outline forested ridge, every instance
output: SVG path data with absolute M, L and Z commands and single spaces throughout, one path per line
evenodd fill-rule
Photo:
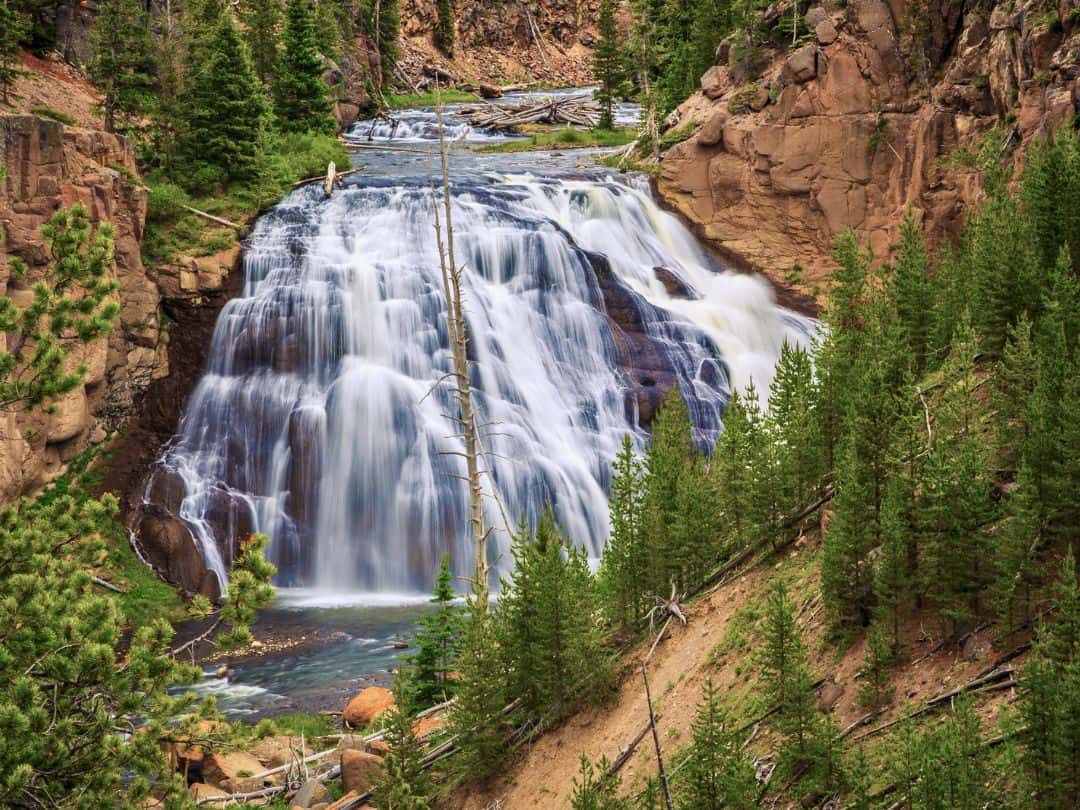
M 446 558 L 436 575 L 432 602 L 396 672 L 393 706 L 370 720 L 365 752 L 382 745 L 369 792 L 346 794 L 340 809 L 369 803 L 384 810 L 448 807 L 506 777 L 531 745 L 581 711 L 604 712 L 620 689 L 649 690 L 649 657 L 687 610 L 750 571 L 758 572 L 768 589 L 745 602 L 754 631 L 736 644 L 733 629 L 717 647 L 739 659 L 740 684 L 707 680 L 688 735 L 661 739 L 649 691 L 647 726 L 614 760 L 583 756 L 570 800 L 573 810 L 696 809 L 774 805 L 911 808 L 1080 807 L 1080 426 L 1080 135 L 1068 125 L 1013 154 L 992 131 L 980 151 L 959 157 L 980 173 L 986 194 L 955 239 L 930 248 L 918 211 L 908 212 L 887 255 L 874 255 L 852 230 L 837 237 L 821 326 L 809 347 L 784 345 L 771 386 L 733 391 L 714 447 L 699 435 L 676 385 L 647 436 L 627 435 L 611 464 L 610 539 L 597 569 L 551 512 L 514 530 L 512 569 L 489 602 L 486 583 L 455 583 Z M 205 639 L 226 650 L 248 643 L 258 610 L 271 603 L 273 569 L 261 555 L 268 539 L 254 534 L 241 548 L 223 601 L 195 597 L 183 612 L 202 627 L 195 641 L 176 641 L 153 587 L 118 589 L 107 572 L 145 570 L 129 549 L 113 495 L 99 495 L 92 451 L 43 491 L 0 509 L 0 807 L 191 807 L 187 766 L 212 752 L 243 752 L 267 737 L 310 733 L 336 755 L 359 737 L 313 716 L 237 725 L 178 688 L 199 678 L 192 648 Z M 216 239 L 196 224 L 208 212 L 244 220 L 278 199 L 296 181 L 348 159 L 336 138 L 335 94 L 324 79 L 328 59 L 347 60 L 358 36 L 375 43 L 380 71 L 372 99 L 397 86 L 397 0 L 192 1 L 149 12 L 135 0 L 99 2 L 87 73 L 100 91 L 104 127 L 132 139 L 150 199 L 143 255 L 153 265 Z M 787 48 L 806 37 L 799 8 L 692 0 L 600 0 L 595 60 L 604 129 L 611 129 L 617 99 L 639 97 L 646 113 L 634 159 L 646 161 L 683 135 L 659 122 L 694 93 L 724 40 L 750 58 L 770 43 Z M 0 297 L 0 412 L 50 409 L 87 378 L 80 350 L 109 338 L 120 314 L 112 272 L 116 231 L 78 203 L 57 212 L 40 232 L 49 260 L 18 297 Z M 920 707 L 906 701 L 894 674 L 918 643 L 952 655 L 981 632 L 1004 651 L 983 674 Z M 55 47 L 54 3 L 0 0 L 0 86 L 6 94 L 20 72 L 19 51 Z M 855 644 L 866 650 L 856 683 L 864 716 L 842 729 L 816 696 L 823 674 Z M 284 801 L 316 781 L 327 802 L 339 797 L 340 773 L 305 764 L 262 788 L 245 767 L 233 775 L 251 801 Z M 455 50 L 453 2 L 438 0 L 435 44 L 448 56 Z M 658 771 L 630 776 L 624 765 L 637 746 L 656 752 Z M 819 605 L 828 631 L 811 639 L 805 615 Z M 431 709 L 447 717 L 432 737 L 418 724 Z M 11 275 L 23 281 L 28 268 L 15 260 Z

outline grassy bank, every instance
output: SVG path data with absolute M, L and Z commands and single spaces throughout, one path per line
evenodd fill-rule
M 612 130 L 604 130 L 598 129 L 584 130 L 568 127 L 552 130 L 548 129 L 532 132 L 525 139 L 481 147 L 475 151 L 486 153 L 509 153 L 547 150 L 553 148 L 598 148 L 623 146 L 635 140 L 636 132 L 633 128 L 619 128 Z
M 393 109 L 416 107 L 432 107 L 436 105 L 436 94 L 432 91 L 422 93 L 400 94 L 389 94 L 385 96 L 388 105 Z M 468 103 L 482 101 L 477 94 L 451 89 L 440 91 L 439 95 L 442 104 Z
M 281 200 L 299 180 L 324 174 L 330 160 L 343 169 L 350 164 L 347 148 L 336 138 L 328 135 L 288 134 L 279 137 L 271 152 L 262 159 L 257 177 L 242 183 L 233 183 L 225 187 L 185 188 L 164 172 L 155 172 L 145 179 L 149 187 L 147 219 L 142 248 L 143 261 L 150 267 L 166 264 L 180 256 L 207 256 L 227 248 L 236 242 L 238 235 L 233 228 L 215 223 L 184 208 L 195 208 L 243 227 L 263 210 Z

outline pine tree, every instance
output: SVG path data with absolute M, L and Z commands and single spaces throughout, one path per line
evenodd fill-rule
M 781 350 L 770 391 L 766 430 L 775 448 L 777 470 L 778 518 L 794 515 L 812 502 L 824 473 L 824 460 L 819 421 L 816 410 L 817 396 L 812 363 L 808 352 L 800 347 L 793 347 L 785 342 Z
M 859 702 L 865 706 L 879 706 L 889 701 L 892 696 L 889 671 L 894 659 L 886 634 L 878 624 L 874 622 L 868 630 L 866 637 L 866 649 L 863 666 L 860 671 L 862 681 L 859 692 Z
M 612 674 L 596 623 L 593 596 L 593 582 L 584 550 L 573 546 L 558 530 L 550 508 L 543 513 L 533 533 L 522 523 L 513 542 L 514 569 L 511 579 L 504 582 L 499 607 L 500 646 L 509 673 L 512 693 L 522 699 L 524 710 L 536 717 L 559 719 L 583 701 L 595 700 L 605 695 L 612 684 Z
M 150 108 L 152 96 L 156 83 L 153 77 L 154 64 L 148 16 L 139 0 L 106 0 L 98 5 L 93 36 L 93 56 L 89 72 L 90 78 L 103 94 L 104 122 L 106 131 L 127 133 L 138 126 L 138 122 Z
M 210 166 L 213 171 L 205 176 L 199 173 L 189 182 L 200 184 L 229 179 L 246 180 L 254 173 L 260 127 L 267 112 L 267 105 L 262 90 L 251 66 L 248 50 L 229 14 L 221 17 L 213 36 L 206 43 L 206 62 L 196 67 L 189 86 L 189 118 L 186 123 L 185 144 L 186 163 L 192 167 Z
M 239 16 L 245 27 L 245 34 L 255 71 L 263 83 L 268 83 L 276 77 L 277 73 L 283 14 L 281 0 L 241 0 L 238 8 Z
M 384 758 L 385 770 L 384 778 L 374 787 L 372 799 L 375 807 L 385 810 L 427 810 L 432 806 L 429 799 L 430 785 L 426 773 L 422 766 L 424 748 L 413 732 L 411 712 L 416 706 L 412 683 L 405 684 L 400 674 L 395 689 L 396 705 L 385 713 L 383 718 L 384 738 L 389 748 Z
M 1038 379 L 1038 365 L 1033 338 L 1033 325 L 1024 312 L 1011 328 L 1005 344 L 1002 360 L 997 366 L 994 381 L 995 404 L 997 409 L 998 445 L 1005 462 L 1015 464 L 1019 462 L 1020 452 L 1027 439 L 1030 427 L 1028 423 L 1028 405 Z
M 761 440 L 758 420 L 751 413 L 756 406 L 751 402 L 749 411 L 740 393 L 735 391 L 723 414 L 723 430 L 716 443 L 710 460 L 715 482 L 722 530 L 727 548 L 722 550 L 728 556 L 753 542 L 756 535 L 751 518 L 751 511 L 748 505 L 754 484 L 755 463 Z
M 788 764 L 804 759 L 814 759 L 821 725 L 812 686 L 813 680 L 809 670 L 805 644 L 795 620 L 795 609 L 784 582 L 778 578 L 774 583 L 768 596 L 760 657 L 761 679 L 764 695 L 771 704 L 779 707 L 778 725 L 785 738 L 781 756 Z
M 679 486 L 692 457 L 697 451 L 693 443 L 692 428 L 687 407 L 677 386 L 673 386 L 653 425 L 652 440 L 645 457 L 646 473 L 644 500 L 645 524 L 650 550 L 648 567 L 651 577 L 649 599 L 668 596 L 672 584 L 681 585 L 683 565 L 684 561 L 675 535 Z
M 921 228 L 916 222 L 910 210 L 901 219 L 900 238 L 895 261 L 888 276 L 888 295 L 896 310 L 907 351 L 910 356 L 914 377 L 920 377 L 930 362 L 930 339 L 933 293 L 933 284 L 929 274 L 929 262 Z
M 326 85 L 322 78 L 323 68 L 318 52 L 318 43 L 310 0 L 288 0 L 286 7 L 283 46 L 273 88 L 276 115 L 284 131 L 334 133 L 338 127 L 332 114 L 333 104 Z
M 461 610 L 454 604 L 456 596 L 452 586 L 452 575 L 449 565 L 449 558 L 444 554 L 435 581 L 434 595 L 430 601 L 435 607 L 434 612 L 426 615 L 419 621 L 419 631 L 413 640 L 419 651 L 407 662 L 410 667 L 410 684 L 416 708 L 423 709 L 449 699 L 454 688 L 450 677 L 458 650 L 462 628 Z
M 593 75 L 600 85 L 596 95 L 601 107 L 599 129 L 614 129 L 614 105 L 617 89 L 622 82 L 621 71 L 621 57 L 615 13 L 615 0 L 601 0 L 598 19 L 599 38 L 593 53 Z
M 898 750 L 888 758 L 889 768 L 897 786 L 897 792 L 903 805 L 914 810 L 977 810 L 985 806 L 989 798 L 986 784 L 989 773 L 981 739 L 979 717 L 969 700 L 959 700 L 946 724 L 920 732 L 908 728 L 898 734 Z
M 686 788 L 679 806 L 685 810 L 719 810 L 723 808 L 756 808 L 758 791 L 753 764 L 743 751 L 728 714 L 721 706 L 720 691 L 711 681 L 707 679 L 692 727 L 693 740 L 687 767 Z
M 453 0 L 437 0 L 437 21 L 434 36 L 435 46 L 449 58 L 454 58 L 455 38 L 455 12 Z
M 909 512 L 913 497 L 910 481 L 896 474 L 887 485 L 882 511 L 882 542 L 876 568 L 874 572 L 873 592 L 876 602 L 875 615 L 883 633 L 888 635 L 888 650 L 894 656 L 900 649 L 901 614 L 910 602 L 913 573 L 911 564 L 913 533 Z
M 630 810 L 630 802 L 617 796 L 621 781 L 618 773 L 609 774 L 610 764 L 606 757 L 601 757 L 595 767 L 583 753 L 579 768 L 579 776 L 574 780 L 570 804 L 571 810 Z
M 926 533 L 924 582 L 926 591 L 938 606 L 954 634 L 978 614 L 980 591 L 990 579 L 986 528 L 992 517 L 990 467 L 986 445 L 976 429 L 974 359 L 977 352 L 976 338 L 967 324 L 962 323 L 958 328 L 950 355 L 942 371 L 945 393 L 937 408 L 934 434 L 926 462 L 920 497 L 920 521 Z
M 701 454 L 693 453 L 688 459 L 678 480 L 673 521 L 671 528 L 671 552 L 679 562 L 676 579 L 682 592 L 688 592 L 701 582 L 718 559 L 719 517 L 716 500 L 705 459 Z
M 457 662 L 458 675 L 454 701 L 448 715 L 448 731 L 457 737 L 460 751 L 453 761 L 454 768 L 464 779 L 482 779 L 496 772 L 509 753 L 505 744 L 506 722 L 502 712 L 512 699 L 498 646 L 493 617 L 487 609 L 478 607 L 475 600 L 471 598 L 468 608 L 468 616 Z
M 18 67 L 21 44 L 28 34 L 30 29 L 29 20 L 20 11 L 12 0 L 0 0 L 0 88 L 3 104 L 10 104 L 10 90 L 15 80 L 25 73 Z
M 609 508 L 611 530 L 609 540 L 604 550 L 598 577 L 598 590 L 606 619 L 623 633 L 632 632 L 647 612 L 648 547 L 643 525 L 643 472 L 630 435 L 626 434 L 614 463 Z
M 1076 560 L 1070 551 L 1062 561 L 1060 582 L 1056 585 L 1054 602 L 1058 610 L 1055 621 L 1041 624 L 1036 641 L 1034 656 L 1025 666 L 1021 676 L 1021 713 L 1026 731 L 1021 750 L 1021 762 L 1035 797 L 1036 806 L 1043 808 L 1074 807 L 1080 802 L 1080 586 L 1078 582 Z
M 71 369 L 66 361 L 71 346 L 101 339 L 109 332 L 120 308 L 113 296 L 118 287 L 113 275 L 114 228 L 107 222 L 93 229 L 85 205 L 78 203 L 54 214 L 40 232 L 51 253 L 52 262 L 43 279 L 34 279 L 32 300 L 24 307 L 18 307 L 9 296 L 0 297 L 0 331 L 8 336 L 6 348 L 0 352 L 0 411 L 27 409 L 48 403 L 82 386 L 86 368 Z M 12 257 L 10 264 L 12 276 L 25 278 L 29 271 L 21 260 Z
M 369 18 L 370 23 L 368 28 L 377 45 L 380 56 L 382 80 L 381 86 L 385 87 L 391 85 L 399 55 L 397 41 L 400 34 L 400 0 L 372 0 Z

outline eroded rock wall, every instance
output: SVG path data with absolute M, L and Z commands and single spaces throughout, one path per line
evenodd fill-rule
M 795 51 L 767 53 L 756 65 L 731 46 L 718 48 L 717 65 L 701 78 L 701 91 L 678 109 L 669 125 L 698 124 L 692 136 L 663 155 L 658 187 L 667 202 L 701 226 L 702 233 L 723 249 L 778 279 L 791 276 L 802 290 L 822 290 L 827 284 L 834 237 L 850 226 L 882 256 L 896 236 L 902 214 L 909 209 L 924 221 L 933 241 L 958 232 L 965 212 L 982 198 L 980 175 L 965 159 L 993 137 L 1002 151 L 1022 146 L 1067 121 L 1080 109 L 1080 27 L 1067 0 L 1050 12 L 1044 2 L 999 3 L 932 0 L 918 8 L 909 0 L 855 0 L 844 8 L 812 6 L 803 17 L 814 36 Z
M 146 211 L 146 193 L 140 186 L 130 146 L 125 139 L 101 131 L 72 128 L 34 115 L 0 115 L 0 160 L 7 168 L 7 179 L 0 181 L 0 222 L 5 236 L 0 258 L 0 291 L 22 305 L 30 301 L 32 285 L 43 277 L 50 264 L 50 252 L 38 230 L 56 211 L 80 201 L 86 206 L 94 223 L 109 222 L 116 228 L 115 272 L 121 309 L 117 325 L 107 339 L 76 348 L 70 356 L 72 366 L 83 363 L 88 369 L 85 385 L 57 402 L 54 414 L 41 411 L 0 413 L 0 501 L 37 489 L 60 473 L 66 463 L 92 443 L 99 443 L 124 423 L 140 393 L 155 379 L 167 374 L 166 337 L 161 325 L 158 290 L 141 263 L 140 244 Z M 26 278 L 12 278 L 9 267 L 11 255 L 20 257 L 30 266 Z

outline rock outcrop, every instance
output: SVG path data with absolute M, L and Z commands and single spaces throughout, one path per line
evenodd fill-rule
M 817 290 L 827 281 L 830 249 L 837 234 L 851 226 L 880 258 L 895 239 L 902 214 L 909 209 L 924 221 L 933 242 L 958 231 L 965 211 L 982 198 L 981 179 L 970 158 L 990 139 L 999 152 L 1023 145 L 1070 119 L 1080 107 L 1080 24 L 1066 0 L 1059 1 L 1056 13 L 1031 0 L 1013 6 L 989 1 L 959 4 L 946 0 L 931 0 L 920 13 L 909 0 L 857 0 L 846 6 L 811 7 L 803 18 L 814 38 L 793 52 L 777 52 L 754 65 L 738 55 L 746 50 L 721 46 L 717 65 L 702 77 L 701 91 L 679 108 L 672 124 L 699 123 L 695 134 L 663 155 L 658 186 L 663 197 L 725 252 L 778 278 L 795 274 L 803 291 Z M 918 41 L 913 38 L 912 14 L 927 22 Z
M 33 115 L 0 115 L 0 160 L 7 168 L 7 179 L 0 181 L 0 223 L 6 237 L 0 257 L 0 291 L 20 302 L 48 268 L 52 257 L 38 230 L 55 211 L 79 201 L 86 205 L 93 223 L 112 222 L 116 230 L 115 272 L 121 309 L 118 323 L 107 339 L 74 349 L 70 356 L 72 366 L 84 364 L 87 368 L 85 385 L 57 402 L 53 414 L 40 411 L 0 414 L 0 501 L 34 490 L 51 480 L 91 442 L 98 443 L 125 422 L 137 397 L 152 381 L 168 374 L 167 335 L 161 328 L 158 290 L 141 263 L 140 243 L 146 210 L 146 193 L 135 180 L 137 173 L 130 145 L 124 138 L 98 131 L 74 128 Z M 26 278 L 11 278 L 9 263 L 11 255 L 23 259 L 30 268 Z

